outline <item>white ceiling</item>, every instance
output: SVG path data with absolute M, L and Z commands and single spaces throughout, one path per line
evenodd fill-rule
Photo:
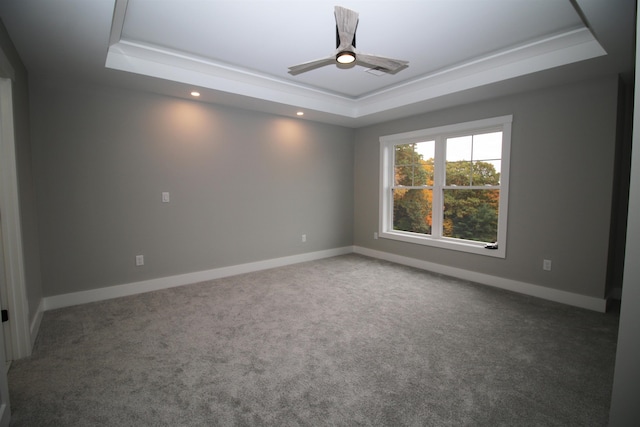
M 31 75 L 44 75 L 145 90 L 186 98 L 193 88 L 202 92 L 201 101 L 225 104 L 291 116 L 302 109 L 308 119 L 355 127 L 477 100 L 603 74 L 620 73 L 629 78 L 632 74 L 634 60 L 635 0 L 484 0 L 340 1 L 340 5 L 360 12 L 356 42 L 360 51 L 409 61 L 409 67 L 396 74 L 374 73 L 361 65 L 346 70 L 331 65 L 293 76 L 287 72 L 289 66 L 330 55 L 335 49 L 334 1 L 154 0 L 1 0 L 0 15 Z

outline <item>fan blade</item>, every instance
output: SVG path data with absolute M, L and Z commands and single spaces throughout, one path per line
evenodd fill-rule
M 289 74 L 295 75 L 318 68 L 335 63 L 335 56 L 332 55 L 328 57 L 307 62 L 299 64 L 289 67 Z
M 352 45 L 358 22 L 358 12 L 339 6 L 335 6 L 335 11 L 334 13 L 340 41 L 339 49 L 340 50 Z
M 376 68 L 377 67 L 381 68 L 387 71 L 392 74 L 397 72 L 408 67 L 408 61 L 400 60 L 373 55 L 356 52 L 356 60 L 358 63 Z

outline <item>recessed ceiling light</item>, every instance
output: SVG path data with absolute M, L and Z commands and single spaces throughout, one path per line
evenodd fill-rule
M 192 91 L 191 94 L 191 95 L 195 97 L 199 97 L 200 95 L 200 93 L 196 91 Z
M 304 112 L 300 111 L 299 111 L 295 114 L 298 116 L 303 116 L 304 114 Z

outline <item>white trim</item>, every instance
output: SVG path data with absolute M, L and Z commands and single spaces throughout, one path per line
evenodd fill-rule
M 601 312 L 606 312 L 607 300 L 568 292 L 514 280 L 499 277 L 434 263 L 426 261 L 362 247 L 354 245 L 354 253 L 372 257 L 445 275 L 519 293 L 573 306 Z
M 382 111 L 440 97 L 509 79 L 605 55 L 607 54 L 588 28 L 580 28 L 560 34 L 473 60 L 469 62 L 440 70 L 420 78 L 358 98 L 358 110 L 354 117 L 362 117 Z
M 44 299 L 41 299 L 39 304 L 33 317 L 30 328 L 30 335 L 31 347 L 33 348 L 39 331 L 44 312 Z
M 264 100 L 280 104 L 294 106 L 354 119 L 365 117 L 392 109 L 440 97 L 504 80 L 604 55 L 605 51 L 587 27 L 579 28 L 480 57 L 466 63 L 453 65 L 422 77 L 371 93 L 349 97 L 297 83 L 294 79 L 280 78 L 244 69 L 187 53 L 174 51 L 162 46 L 140 43 L 135 40 L 127 40 L 123 35 L 128 0 L 116 0 L 105 66 L 109 68 L 140 74 Z
M 7 78 L 11 80 L 15 80 L 15 71 L 10 61 L 7 57 L 2 49 L 0 49 L 0 78 Z
M 32 324 L 33 340 L 35 340 L 43 312 L 50 310 L 137 294 L 197 283 L 247 273 L 353 253 L 359 254 L 417 268 L 519 293 L 569 305 L 601 312 L 606 312 L 606 299 L 595 298 L 513 280 L 433 263 L 426 261 L 371 249 L 358 246 L 348 246 L 339 248 L 261 261 L 173 276 L 91 290 L 47 297 L 41 301 L 36 318 Z
M 10 409 L 7 403 L 3 402 L 0 405 L 0 427 L 10 426 Z M 3 393 L 8 393 L 8 388 L 6 391 L 2 390 Z M 2 389 L 6 388 L 3 385 Z
M 512 115 L 495 117 L 382 136 L 380 138 L 380 167 L 379 202 L 379 237 L 388 239 L 493 257 L 505 258 L 506 254 L 509 183 L 509 173 Z M 481 133 L 494 130 L 502 132 L 501 179 L 500 185 L 491 189 L 500 189 L 497 238 L 498 249 L 487 249 L 484 243 L 460 239 L 442 237 L 443 201 L 441 197 L 441 189 L 449 188 L 445 184 L 445 168 L 446 138 L 457 135 Z M 421 235 L 417 233 L 393 230 L 393 203 L 391 191 L 395 184 L 394 151 L 396 145 L 415 143 L 432 140 L 435 144 L 435 169 L 434 184 L 429 187 L 402 187 L 406 188 L 429 188 L 433 189 L 431 235 Z M 475 187 L 471 186 L 463 188 L 471 189 Z
M 17 177 L 13 113 L 12 80 L 1 78 L 0 83 L 0 202 L 0 214 L 2 218 L 1 224 L 5 258 L 8 297 L 7 306 L 11 314 L 12 350 L 14 360 L 26 357 L 31 354 L 30 331 L 28 317 L 29 312 L 25 284 L 25 278 L 22 239 L 22 230 L 20 218 L 18 185 Z
M 260 73 L 239 68 L 167 49 L 134 42 L 121 41 L 109 47 L 105 66 L 109 68 L 159 78 L 248 97 L 336 114 L 346 117 L 353 117 L 356 104 L 354 99 L 265 75 Z
M 114 6 L 114 14 L 113 14 L 111 30 L 109 40 L 109 46 L 113 45 L 119 42 L 122 36 L 122 32 L 129 0 L 117 0 Z
M 458 133 L 495 128 L 499 130 L 504 124 L 513 122 L 513 115 L 500 116 L 452 124 L 417 130 L 382 136 L 380 138 L 380 142 L 387 143 L 393 143 L 397 144 L 404 143 L 421 142 L 419 141 L 433 139 L 441 134 Z
M 500 198 L 498 218 L 498 229 L 497 242 L 504 247 L 499 247 L 498 251 L 502 253 L 504 258 L 506 255 L 506 245 L 508 229 L 508 204 L 509 194 L 510 172 L 511 155 L 512 121 L 512 115 L 509 120 L 503 124 L 502 133 L 503 138 L 502 151 L 501 171 L 500 192 Z
M 191 284 L 247 273 L 331 257 L 353 253 L 353 246 L 344 247 L 296 255 L 219 268 L 215 269 L 160 278 L 84 291 L 60 295 L 45 297 L 43 303 L 44 311 L 49 310 L 115 298 Z

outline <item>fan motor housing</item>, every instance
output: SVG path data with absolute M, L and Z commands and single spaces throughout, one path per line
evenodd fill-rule
M 336 50 L 340 45 L 340 39 L 338 27 L 336 24 Z M 354 32 L 352 43 L 353 48 L 356 48 L 356 35 Z

